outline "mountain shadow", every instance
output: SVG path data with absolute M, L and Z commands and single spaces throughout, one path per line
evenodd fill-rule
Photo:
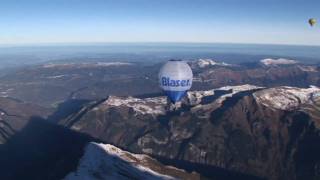
M 60 120 L 68 117 L 70 114 L 78 112 L 84 105 L 90 102 L 89 100 L 75 99 L 69 99 L 59 104 L 56 111 L 51 115 L 48 118 L 49 121 L 57 123 Z
M 183 169 L 189 172 L 193 172 L 194 171 L 200 174 L 202 178 L 200 179 L 225 180 L 265 180 L 265 179 L 255 176 L 229 170 L 214 166 L 196 163 L 191 162 L 183 160 L 165 158 L 163 157 L 157 156 L 156 159 L 163 164 L 173 166 L 180 169 Z
M 14 135 L 4 144 L 0 146 L 0 179 L 11 180 L 29 179 L 36 180 L 46 180 L 61 179 L 68 173 L 75 170 L 78 164 L 79 159 L 82 157 L 84 148 L 88 142 L 95 141 L 99 141 L 89 136 L 79 133 L 49 122 L 38 117 L 32 117 L 27 125 L 20 131 Z

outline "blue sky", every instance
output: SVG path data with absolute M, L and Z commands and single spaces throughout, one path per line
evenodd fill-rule
M 114 42 L 217 42 L 275 44 L 295 44 L 320 45 L 320 25 L 312 28 L 306 23 L 311 16 L 320 20 L 320 0 L 314 0 L 188 0 L 71 0 L 0 0 L 0 44 L 58 43 Z

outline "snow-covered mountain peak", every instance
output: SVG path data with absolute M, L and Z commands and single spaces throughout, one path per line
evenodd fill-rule
M 316 98 L 319 93 L 320 93 L 320 89 L 319 88 L 315 86 L 311 86 L 310 88 L 299 88 L 284 86 L 281 87 L 271 88 L 260 91 L 254 93 L 254 96 L 257 101 L 258 102 L 266 106 L 277 109 L 286 110 L 294 109 L 298 108 L 301 104 L 309 103 L 313 103 L 312 99 Z
M 198 67 L 203 68 L 210 66 L 216 66 L 214 65 L 224 66 L 228 66 L 229 64 L 222 62 L 218 62 L 214 60 L 210 59 L 199 59 L 194 63 L 196 63 Z

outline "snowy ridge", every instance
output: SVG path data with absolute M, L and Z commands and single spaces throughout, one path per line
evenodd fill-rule
M 252 90 L 264 88 L 264 87 L 257 86 L 248 84 L 243 84 L 245 85 L 231 86 L 226 86 L 216 89 L 219 90 L 232 90 L 233 93 L 237 93 L 239 92 Z
M 253 95 L 257 102 L 261 104 L 272 108 L 284 110 L 288 110 L 298 108 L 302 104 L 309 103 L 313 103 L 315 98 L 318 98 L 320 95 L 320 90 L 318 87 L 312 86 L 309 88 L 303 88 L 289 87 L 285 86 L 273 88 L 268 88 L 247 84 L 243 85 L 233 86 L 227 86 L 215 89 L 204 91 L 188 91 L 186 98 L 183 99 L 181 103 L 188 106 L 192 106 L 192 112 L 196 112 L 199 110 L 213 110 L 212 106 L 213 107 L 219 107 L 228 97 L 232 97 L 236 94 L 248 91 L 257 90 L 259 91 L 254 92 Z M 146 114 L 150 114 L 154 116 L 166 114 L 167 109 L 166 108 L 168 103 L 166 97 L 164 96 L 143 99 L 131 97 L 124 97 L 110 96 L 103 104 L 103 106 L 108 107 L 112 106 L 116 107 L 121 106 L 133 108 L 136 113 L 144 115 Z M 219 95 L 214 101 L 203 104 L 202 103 L 203 98 L 215 95 L 215 91 L 228 91 L 224 93 L 226 94 Z
M 167 104 L 167 100 L 166 97 L 162 97 L 148 98 L 143 99 L 131 97 L 121 97 L 111 96 L 102 104 L 109 106 L 124 106 L 128 107 L 133 108 L 135 112 L 142 114 L 147 114 L 158 115 L 165 114 L 165 105 Z
M 229 66 L 229 64 L 222 62 L 222 63 L 214 61 L 215 60 L 209 59 L 199 59 L 194 63 L 196 63 L 198 67 L 203 68 L 209 66 L 213 66 L 217 65 L 222 66 Z
M 263 64 L 267 66 L 274 65 L 284 65 L 295 64 L 299 63 L 295 60 L 293 60 L 281 58 L 277 59 L 267 58 L 268 59 L 264 59 L 260 61 Z
M 232 86 L 227 86 L 219 88 L 206 91 L 192 91 L 188 92 L 188 98 L 190 102 L 191 105 L 199 104 L 202 98 L 207 96 L 211 96 L 215 94 L 214 91 L 217 90 L 222 90 L 227 91 L 232 90 L 231 92 L 221 96 L 219 96 L 221 97 L 217 100 L 221 102 L 227 97 L 231 97 L 235 94 L 240 92 L 247 91 L 265 88 L 263 87 L 253 85 L 245 84 L 244 85 Z
M 223 102 L 229 97 L 231 97 L 236 94 L 240 92 L 243 92 L 253 90 L 263 89 L 264 87 L 257 86 L 246 84 L 245 85 L 233 86 L 227 86 L 207 91 L 196 91 L 188 92 L 188 97 L 190 105 L 191 105 L 195 106 L 190 111 L 197 114 L 201 114 L 199 118 L 206 118 L 210 117 L 210 113 L 217 108 L 220 107 Z M 207 96 L 211 96 L 215 95 L 216 90 L 230 91 L 230 92 L 220 96 L 214 101 L 212 103 L 206 104 L 205 105 L 201 104 L 202 98 L 206 97 Z M 203 112 L 201 113 L 197 113 L 199 110 Z
M 133 108 L 134 111 L 138 114 L 143 114 L 141 115 L 150 114 L 155 116 L 158 115 L 162 115 L 166 114 L 167 98 L 164 96 L 143 99 L 131 97 L 124 97 L 110 96 L 102 105 L 106 107 L 117 107 L 121 106 Z M 228 86 L 216 89 L 209 90 L 205 91 L 189 91 L 186 97 L 182 103 L 187 105 L 201 107 L 201 102 L 203 97 L 214 95 L 214 90 L 223 90 L 227 91 L 232 90 L 231 92 L 223 95 L 218 98 L 214 103 L 217 104 L 221 104 L 227 97 L 231 97 L 235 94 L 240 92 L 253 90 L 258 89 L 262 89 L 263 87 L 256 86 L 247 84 L 243 85 L 235 86 Z
M 245 85 L 233 86 L 227 86 L 219 88 L 217 89 L 220 90 L 232 90 L 232 92 L 228 94 L 224 95 L 223 95 L 217 100 L 220 104 L 221 103 L 228 97 L 231 97 L 236 94 L 240 92 L 255 90 L 261 89 L 265 88 L 263 87 L 247 84 L 243 84 Z
M 255 96 L 256 101 L 265 106 L 277 109 L 285 110 L 289 110 L 298 108 L 301 104 L 309 103 L 313 103 L 312 99 L 316 97 L 317 97 L 320 92 L 319 88 L 315 86 L 311 86 L 310 88 L 299 88 L 283 86 L 282 87 L 272 88 L 267 89 L 260 91 L 254 93 L 254 98 Z
M 180 174 L 189 175 L 182 170 L 177 169 L 169 166 L 164 166 L 153 159 L 146 155 L 134 154 L 120 149 L 116 147 L 109 144 L 102 144 L 91 142 L 87 146 L 76 171 L 69 174 L 63 180 L 126 180 L 130 179 L 145 180 L 173 180 L 178 179 L 167 174 L 165 173 L 175 172 L 172 174 L 182 173 Z M 193 176 L 196 174 L 192 174 Z

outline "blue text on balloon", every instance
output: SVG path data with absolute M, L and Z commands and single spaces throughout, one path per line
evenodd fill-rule
M 162 86 L 166 86 L 177 87 L 182 86 L 180 87 L 190 86 L 190 80 L 175 80 L 171 79 L 168 77 L 162 77 Z

